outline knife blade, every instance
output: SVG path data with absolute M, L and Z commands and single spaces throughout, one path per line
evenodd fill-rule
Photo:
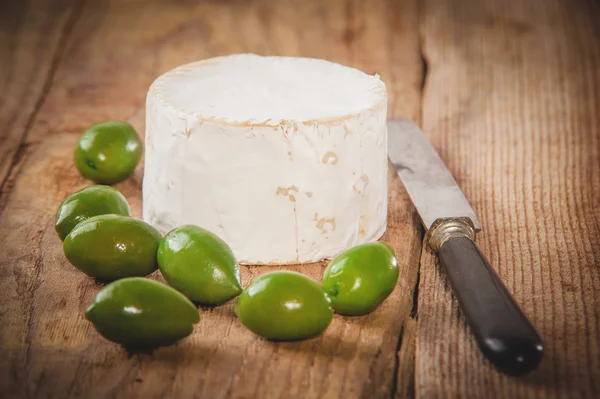
M 481 225 L 468 201 L 454 178 L 419 126 L 408 120 L 388 120 L 388 155 L 420 216 L 427 233 L 426 237 L 429 247 L 437 253 L 441 264 L 445 269 L 455 295 L 483 354 L 498 370 L 508 375 L 517 376 L 527 374 L 537 367 L 543 356 L 544 347 L 539 335 L 512 297 L 488 261 L 475 243 L 476 233 L 481 230 Z
M 454 178 L 438 154 L 417 125 L 407 120 L 388 121 L 388 154 L 406 188 L 411 199 L 417 209 L 425 228 L 429 230 L 440 216 L 447 218 L 467 218 L 471 220 L 477 232 L 482 228 L 474 212 Z

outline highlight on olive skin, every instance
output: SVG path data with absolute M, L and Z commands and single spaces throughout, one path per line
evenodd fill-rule
M 68 196 L 61 204 L 57 212 L 55 223 L 55 230 L 63 241 L 76 225 L 89 218 L 94 216 L 106 214 L 115 214 L 125 216 L 130 216 L 130 207 L 124 196 L 117 190 L 109 186 L 101 185 L 93 185 L 84 188 Z
M 193 327 L 200 319 L 199 313 L 194 304 L 178 291 L 162 283 L 145 278 L 135 277 L 122 279 L 109 284 L 99 291 L 85 313 L 86 318 L 93 324 L 98 333 L 107 339 L 130 348 L 148 348 L 172 344 L 192 333 Z
M 207 305 L 220 305 L 238 296 L 242 292 L 240 271 L 237 261 L 230 247 L 221 239 L 210 231 L 194 225 L 185 225 L 172 230 L 162 239 L 158 248 L 157 257 L 160 270 L 166 281 L 173 287 L 184 294 L 195 303 Z
M 396 258 L 391 247 L 381 242 L 376 242 L 356 246 L 345 251 L 333 259 L 327 267 L 324 273 L 322 284 L 331 300 L 332 306 L 336 313 L 347 315 L 361 315 L 371 312 L 391 294 L 398 280 L 399 272 Z
M 117 215 L 98 215 L 90 218 L 78 224 L 66 237 L 63 245 L 64 253 L 71 264 L 89 276 L 104 281 L 110 281 L 126 277 L 143 276 L 150 274 L 157 269 L 156 251 L 162 237 L 156 229 L 143 221 L 133 218 Z
M 108 185 L 118 183 L 131 175 L 141 159 L 143 148 L 142 143 L 134 128 L 126 122 L 110 120 L 98 123 L 87 129 L 82 135 L 75 150 L 75 163 L 82 176 L 95 182 Z
M 277 341 L 293 341 L 314 337 L 322 333 L 332 321 L 333 315 L 329 299 L 320 285 L 308 277 L 298 273 L 289 271 L 275 271 L 260 276 L 245 288 L 235 307 L 235 312 L 242 324 L 255 333 L 267 339 Z

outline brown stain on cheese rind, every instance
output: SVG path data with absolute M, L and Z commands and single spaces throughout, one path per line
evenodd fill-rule
M 368 223 L 368 219 L 366 215 L 361 215 L 360 219 L 359 220 L 359 224 L 358 235 L 361 237 L 365 237 L 366 235 L 366 228 Z
M 305 194 L 308 198 L 312 198 L 313 194 L 312 192 L 306 192 Z
M 295 194 L 299 191 L 297 187 L 293 185 L 291 186 L 286 188 L 282 187 L 278 187 L 276 194 L 282 196 L 288 196 L 289 200 L 292 202 L 296 202 Z
M 361 194 L 362 194 L 368 185 L 370 180 L 369 181 L 369 177 L 365 174 L 361 175 L 360 180 L 355 183 L 353 187 L 353 189 L 356 193 Z
M 334 218 L 319 218 L 317 213 L 315 213 L 314 218 L 316 222 L 316 227 L 322 231 L 322 234 L 326 234 L 328 232 L 334 231 L 336 228 L 336 219 Z M 327 227 L 325 226 L 329 225 L 331 228 L 329 231 Z
M 348 137 L 348 136 L 350 133 L 350 131 L 346 123 L 344 123 L 343 128 L 344 126 L 345 134 L 344 138 Z
M 339 159 L 336 153 L 330 151 L 326 153 L 323 158 L 322 161 L 323 164 L 328 164 L 335 165 L 338 163 Z

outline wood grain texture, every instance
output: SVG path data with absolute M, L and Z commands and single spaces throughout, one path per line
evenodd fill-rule
M 537 328 L 546 346 L 545 358 L 537 371 L 523 379 L 509 378 L 495 372 L 478 351 L 444 275 L 433 255 L 424 249 L 420 272 L 416 374 L 416 395 L 422 398 L 464 397 L 533 398 L 591 398 L 600 396 L 600 120 L 600 9 L 592 1 L 508 1 L 454 2 L 446 0 L 427 0 L 423 14 L 422 26 L 424 53 L 430 65 L 423 103 L 423 128 L 457 178 L 483 224 L 483 231 L 478 238 L 480 246 L 518 302 Z
M 0 135 L 0 191 L 13 164 L 18 150 L 48 91 L 55 67 L 62 54 L 64 41 L 69 33 L 78 10 L 71 0 L 54 0 L 40 3 L 33 7 L 26 2 L 0 2 L 0 53 L 2 61 L 0 63 L 0 124 L 2 131 Z
M 72 151 L 80 133 L 92 123 L 108 118 L 127 120 L 143 133 L 145 93 L 153 78 L 177 65 L 203 58 L 236 52 L 314 56 L 329 59 L 381 74 L 388 86 L 391 116 L 418 118 L 421 76 L 415 2 L 377 0 L 366 5 L 360 1 L 303 1 L 301 7 L 290 1 L 227 2 L 153 1 L 89 1 L 81 6 L 55 66 L 51 84 L 26 135 L 15 130 L 10 133 L 23 143 L 0 203 L 0 395 L 4 398 L 124 397 L 289 398 L 381 398 L 410 389 L 410 380 L 397 379 L 397 349 L 406 360 L 402 367 L 410 374 L 411 352 L 398 347 L 403 321 L 410 313 L 420 251 L 422 232 L 401 183 L 390 169 L 389 229 L 384 239 L 397 251 L 401 274 L 396 291 L 378 310 L 364 317 L 336 317 L 323 337 L 295 343 L 269 343 L 246 330 L 233 315 L 233 302 L 217 308 L 201 308 L 201 320 L 190 337 L 173 346 L 146 353 L 130 353 L 100 337 L 82 315 L 100 286 L 71 267 L 63 256 L 61 244 L 52 226 L 57 205 L 70 193 L 90 183 L 80 177 L 72 162 Z M 141 166 L 131 178 L 117 186 L 130 201 L 134 216 L 141 216 Z M 255 277 L 276 267 L 244 267 L 241 274 L 245 286 Z M 289 267 L 320 280 L 325 264 Z

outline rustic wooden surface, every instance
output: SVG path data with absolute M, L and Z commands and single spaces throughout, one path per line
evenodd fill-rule
M 3 95 L 2 122 L 17 112 L 32 121 L 25 128 L 15 122 L 1 146 L 9 173 L 0 197 L 0 316 L 0 396 L 4 398 L 81 397 L 247 397 L 267 398 L 284 397 L 388 397 L 395 391 L 412 389 L 412 353 L 403 351 L 403 378 L 397 379 L 398 348 L 403 322 L 411 312 L 422 234 L 401 183 L 390 170 L 391 206 L 387 240 L 398 252 L 401 275 L 396 291 L 379 309 L 366 317 L 336 318 L 324 336 L 303 342 L 275 344 L 262 340 L 244 328 L 233 315 L 233 303 L 211 309 L 201 309 L 202 317 L 192 336 L 176 345 L 147 353 L 133 355 L 99 337 L 82 313 L 101 286 L 77 272 L 63 257 L 60 241 L 53 230 L 53 217 L 64 196 L 87 184 L 73 167 L 72 152 L 78 136 L 90 123 L 109 118 L 129 120 L 143 133 L 144 101 L 148 85 L 160 74 L 180 64 L 207 57 L 236 52 L 301 55 L 331 59 L 382 75 L 389 85 L 392 115 L 419 118 L 420 66 L 415 5 L 381 1 L 370 5 L 368 14 L 361 2 L 333 2 L 326 9 L 320 1 L 304 2 L 300 9 L 277 2 L 248 4 L 241 2 L 94 2 L 71 4 L 66 0 L 44 5 L 42 12 L 33 4 L 16 4 L 2 16 L 11 22 L 0 46 L 8 52 L 10 63 L 4 63 L 0 82 L 8 82 L 9 95 L 30 92 L 40 97 L 20 105 Z M 38 45 L 55 54 L 37 83 L 26 75 L 42 61 L 30 56 L 16 62 L 14 54 L 38 51 Z M 132 178 L 118 186 L 129 199 L 134 215 L 140 216 L 141 167 Z M 244 267 L 241 272 L 244 283 L 274 267 Z M 293 268 L 320 280 L 324 265 L 316 264 Z M 27 13 L 42 14 L 54 23 L 30 21 Z M 49 18 L 54 7 L 61 11 L 60 18 Z M 45 42 L 57 36 L 53 50 Z M 402 65 L 405 73 L 396 73 L 395 65 Z M 370 43 L 387 43 L 384 48 Z M 401 19 L 391 18 L 403 11 Z
M 436 397 L 597 397 L 600 393 L 600 27 L 600 13 L 593 1 L 481 1 L 453 2 L 449 0 L 303 1 L 141 1 L 16 0 L 0 2 L 0 354 L 0 398 L 83 397 L 331 398 Z M 436 260 L 421 244 L 423 232 L 400 181 L 390 172 L 390 228 L 384 239 L 396 249 L 402 271 L 396 291 L 379 309 L 366 317 L 336 317 L 323 337 L 297 343 L 269 343 L 247 332 L 232 314 L 233 303 L 212 309 L 205 308 L 192 336 L 174 346 L 133 355 L 99 337 L 83 317 L 83 311 L 100 286 L 84 277 L 66 262 L 52 224 L 57 205 L 71 192 L 88 184 L 74 169 L 71 151 L 80 133 L 93 122 L 109 118 L 128 120 L 143 133 L 145 92 L 156 75 L 184 62 L 235 52 L 309 56 L 329 59 L 380 74 L 388 86 L 391 117 L 405 117 L 418 121 L 455 174 L 484 224 L 479 243 L 546 341 L 547 354 L 539 369 L 527 378 L 511 379 L 494 372 L 479 354 Z M 141 166 L 133 177 L 118 185 L 132 204 L 134 215 L 140 216 Z M 246 267 L 242 274 L 244 284 L 275 267 Z M 315 264 L 292 268 L 319 279 L 325 265 Z M 418 306 L 413 309 L 413 291 L 420 265 Z
M 416 368 L 416 392 L 423 397 L 496 397 L 501 398 L 532 397 L 600 397 L 600 10 L 598 2 L 548 0 L 510 1 L 510 8 L 492 0 L 473 2 L 463 9 L 446 0 L 427 0 L 421 21 L 424 54 L 430 67 L 424 92 L 423 127 L 459 180 L 484 226 L 478 242 L 515 298 L 537 328 L 545 343 L 545 358 L 536 372 L 525 378 L 513 379 L 494 372 L 478 351 L 453 298 L 444 274 L 436 264 L 434 256 L 424 251 L 420 271 Z

